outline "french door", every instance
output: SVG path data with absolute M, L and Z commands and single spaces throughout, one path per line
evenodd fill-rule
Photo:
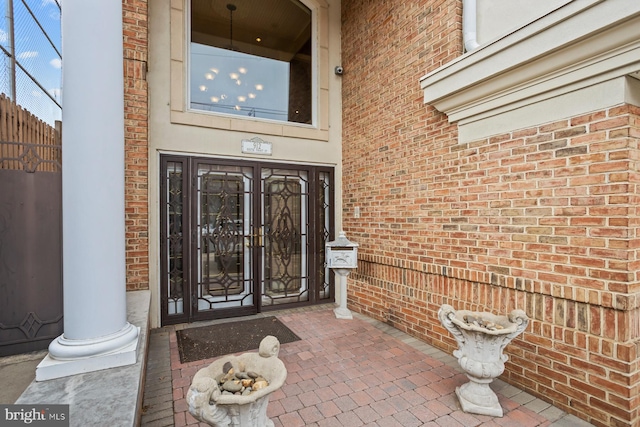
M 324 244 L 333 234 L 333 168 L 171 156 L 161 156 L 161 163 L 161 281 L 162 325 L 168 324 L 246 315 L 284 306 L 305 305 L 331 301 L 334 297 L 333 287 L 325 260 Z

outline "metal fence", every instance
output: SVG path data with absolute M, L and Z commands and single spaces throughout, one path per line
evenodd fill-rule
M 61 47 L 61 5 L 60 0 L 0 0 L 0 9 L 6 13 L 0 23 L 0 91 L 19 105 L 53 127 L 56 120 L 61 120 L 61 68 L 62 64 Z
M 51 340 L 62 333 L 62 218 L 62 198 L 60 128 L 53 128 L 13 103 L 10 99 L 0 94 L 0 356 L 45 349 Z

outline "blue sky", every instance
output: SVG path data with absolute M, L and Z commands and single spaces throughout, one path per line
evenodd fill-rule
M 25 69 L 26 73 L 16 66 L 16 90 L 15 99 L 19 105 L 28 110 L 50 125 L 61 118 L 61 110 L 56 102 L 61 105 L 61 41 L 60 0 L 23 0 L 13 0 L 16 61 Z M 10 43 L 9 20 L 5 17 L 0 24 L 0 43 L 4 49 L 10 51 Z M 1 86 L 5 93 L 10 92 L 8 80 L 10 76 L 9 62 L 4 54 L 1 76 L 3 80 Z M 0 6 L 6 11 L 10 0 L 0 0 Z M 28 77 L 27 73 L 33 77 L 37 84 Z M 36 21 L 31 14 L 36 17 Z

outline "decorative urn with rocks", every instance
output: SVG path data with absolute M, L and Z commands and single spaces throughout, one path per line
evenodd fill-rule
M 459 346 L 453 353 L 470 381 L 455 389 L 464 412 L 500 417 L 504 414 L 496 395 L 489 385 L 492 381 L 503 373 L 508 357 L 502 353 L 511 340 L 526 329 L 529 319 L 523 310 L 514 310 L 507 316 L 497 316 L 487 312 L 455 311 L 452 306 L 444 304 L 439 310 L 438 316 L 442 324 L 455 338 Z
M 196 373 L 187 395 L 188 410 L 196 419 L 216 427 L 273 427 L 274 423 L 267 417 L 267 407 L 270 393 L 280 388 L 286 380 L 287 372 L 283 362 L 278 357 L 280 344 L 276 337 L 268 336 L 261 341 L 258 353 L 246 353 L 239 356 L 222 357 Z

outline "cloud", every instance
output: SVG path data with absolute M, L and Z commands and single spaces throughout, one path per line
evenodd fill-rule
M 54 97 L 54 99 L 60 100 L 59 99 L 61 98 L 61 94 L 62 92 L 60 88 L 54 88 L 48 90 L 49 94 Z
M 49 6 L 55 6 L 48 8 L 48 12 L 49 18 L 55 21 L 59 21 L 61 17 L 60 15 L 60 11 L 62 0 L 42 0 L 41 4 L 43 9 Z
M 8 41 L 8 33 L 2 29 L 0 29 L 0 42 L 3 43 L 4 43 Z
M 26 51 L 18 54 L 17 57 L 20 59 L 25 59 L 37 57 L 40 54 L 36 51 Z
M 52 67 L 58 69 L 60 69 L 62 66 L 62 61 L 58 58 L 54 58 L 49 62 Z

